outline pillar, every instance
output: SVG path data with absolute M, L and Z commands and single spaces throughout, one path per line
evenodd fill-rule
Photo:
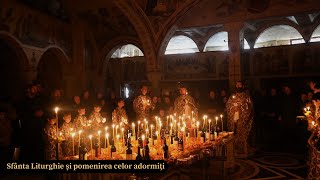
M 241 57 L 240 50 L 241 52 L 240 37 L 240 33 L 243 23 L 241 22 L 232 22 L 225 24 L 225 28 L 228 33 L 229 56 L 229 86 L 232 91 L 235 87 L 236 82 L 242 79 L 241 64 Z
M 151 82 L 152 87 L 152 91 L 154 94 L 155 95 L 160 95 L 160 89 L 159 85 L 162 77 L 162 73 L 160 72 L 148 72 L 147 75 L 148 80 Z

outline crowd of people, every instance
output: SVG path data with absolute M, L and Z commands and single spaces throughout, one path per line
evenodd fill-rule
M 131 122 L 135 122 L 147 118 L 152 121 L 156 115 L 164 119 L 167 115 L 175 113 L 187 114 L 189 113 L 214 115 L 219 114 L 223 114 L 227 118 L 227 111 L 226 107 L 229 97 L 229 93 L 223 89 L 218 92 L 215 90 L 210 90 L 205 98 L 192 98 L 192 92 L 188 92 L 187 88 L 182 86 L 177 91 L 161 96 L 153 96 L 145 85 L 141 86 L 139 93 L 133 98 L 124 99 L 118 98 L 112 93 L 107 96 L 99 92 L 94 96 L 87 90 L 83 91 L 82 95 L 75 95 L 69 100 L 64 97 L 63 91 L 59 89 L 55 89 L 50 96 L 44 95 L 41 85 L 38 83 L 30 85 L 27 89 L 25 97 L 18 103 L 11 104 L 12 107 L 0 108 L 0 121 L 1 125 L 0 136 L 0 154 L 1 160 L 8 160 L 12 159 L 14 149 L 20 147 L 20 160 L 31 160 L 54 159 L 53 154 L 45 153 L 48 149 L 55 149 L 54 144 L 50 143 L 50 137 L 54 136 L 55 131 L 56 115 L 54 111 L 54 107 L 59 107 L 59 131 L 62 132 L 66 129 L 81 127 L 86 127 L 89 123 L 94 128 L 99 128 L 106 124 L 119 123 L 129 126 Z M 257 134 L 257 140 L 262 143 L 273 143 L 277 141 L 279 136 L 286 138 L 290 141 L 295 141 L 294 134 L 298 131 L 306 134 L 305 127 L 298 124 L 296 120 L 296 115 L 302 115 L 301 109 L 307 106 L 312 106 L 312 100 L 317 98 L 318 93 L 314 83 L 310 83 L 310 89 L 305 92 L 301 92 L 300 98 L 294 94 L 289 86 L 284 85 L 281 92 L 276 88 L 270 88 L 269 95 L 257 96 L 246 89 L 245 93 L 252 97 L 253 106 L 255 110 L 253 128 L 255 131 L 253 136 Z M 305 142 L 306 135 L 301 139 L 301 143 Z M 189 109 L 180 108 L 188 104 Z M 274 133 L 274 129 L 279 129 L 278 134 Z M 227 128 L 226 119 L 224 123 Z M 231 117 L 235 118 L 236 114 Z

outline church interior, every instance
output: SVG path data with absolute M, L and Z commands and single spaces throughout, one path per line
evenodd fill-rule
M 61 154 L 72 145 L 66 143 L 69 139 L 73 144 L 68 156 L 69 160 L 81 159 L 80 147 L 87 146 L 89 160 L 125 160 L 129 151 L 138 160 L 137 152 L 142 152 L 144 160 L 155 159 L 167 160 L 171 168 L 164 174 L 94 174 L 80 175 L 64 174 L 0 175 L 0 179 L 128 179 L 246 179 L 318 179 L 320 175 L 320 122 L 318 115 L 320 100 L 320 4 L 318 0 L 106 0 L 1 0 L 0 5 L 0 80 L 2 86 L 0 90 L 0 161 L 25 160 L 31 161 L 48 160 L 65 160 Z M 110 157 L 109 132 L 110 136 L 110 147 L 116 147 L 115 155 Z M 68 133 L 60 143 L 58 132 Z M 99 145 L 95 150 L 92 145 L 92 138 Z M 66 132 L 65 126 L 72 130 Z M 74 126 L 67 126 L 70 121 Z

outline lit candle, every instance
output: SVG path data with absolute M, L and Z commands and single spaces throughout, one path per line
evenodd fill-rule
M 316 125 L 315 124 L 314 120 L 313 122 L 312 120 L 312 126 Z
M 149 138 L 149 134 L 148 133 L 149 129 L 147 127 L 146 132 L 146 138 Z
M 307 111 L 310 111 L 310 107 L 307 107 Z
M 132 123 L 132 134 L 133 132 L 132 136 L 133 136 L 137 135 L 135 133 L 135 123 Z
M 75 155 L 74 150 L 74 139 L 75 133 L 73 133 L 71 134 L 72 138 L 72 143 L 73 153 L 73 157 Z
M 115 138 L 114 129 L 115 125 L 113 123 L 112 125 L 113 130 L 113 134 L 112 138 Z
M 119 127 L 119 125 L 116 125 L 116 136 L 118 135 L 117 132 L 119 131 L 117 131 Z
M 80 138 L 82 130 L 79 130 L 78 132 L 79 136 L 77 137 L 79 137 L 78 142 L 78 147 L 80 147 Z
M 138 121 L 138 127 L 137 131 L 139 131 L 137 132 L 138 136 L 136 137 L 139 137 L 139 132 L 140 121 Z
M 221 113 L 220 115 L 222 127 L 222 133 L 223 131 L 223 115 Z
M 198 120 L 196 123 L 197 128 L 196 137 L 198 137 L 199 127 L 200 124 Z
M 216 115 L 215 119 L 216 123 L 216 133 L 217 131 L 217 126 L 218 128 L 217 120 L 218 122 L 218 117 Z
M 120 135 L 115 135 L 117 136 L 118 144 L 118 149 L 120 153 Z
M 210 118 L 208 122 L 209 122 L 209 134 L 210 132 L 210 128 L 211 130 L 210 126 L 211 120 Z
M 105 135 L 107 140 L 107 146 L 109 149 L 109 133 L 105 133 L 107 134 Z
M 151 124 L 151 139 L 153 135 L 153 124 Z
M 191 115 L 191 119 L 193 119 L 193 117 L 194 111 L 192 111 Z
M 170 132 L 170 134 L 171 136 L 172 132 L 173 123 L 170 123 L 170 128 L 171 126 Z
M 57 137 L 59 133 L 59 126 L 58 128 L 59 123 L 58 118 L 58 112 L 59 108 L 58 107 L 55 107 L 54 111 L 55 109 L 56 119 L 56 133 Z M 58 140 L 58 137 L 57 138 Z M 57 140 L 57 142 L 58 142 L 58 141 Z
M 100 136 L 101 132 L 102 131 L 98 130 L 98 148 L 100 148 Z
M 122 134 L 123 144 L 124 142 L 124 128 L 121 128 Z
M 143 147 L 145 147 L 145 135 L 142 135 Z
M 92 139 L 92 135 L 89 135 L 90 143 L 91 148 L 91 152 L 92 160 L 94 156 L 93 151 Z

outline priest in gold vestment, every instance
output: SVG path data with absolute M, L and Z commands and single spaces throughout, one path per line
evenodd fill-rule
M 196 104 L 193 98 L 189 95 L 188 95 L 186 87 L 183 86 L 179 88 L 180 96 L 177 97 L 174 102 L 174 111 L 177 115 L 178 116 L 184 117 L 186 119 L 186 123 L 188 128 L 195 128 L 195 121 L 192 121 L 192 118 L 197 119 L 198 111 Z
M 243 83 L 239 81 L 238 81 L 236 85 L 236 92 L 231 95 L 228 100 L 226 105 L 227 111 L 228 123 L 228 127 L 229 131 L 233 131 L 235 134 L 235 150 L 236 154 L 240 156 L 247 157 L 249 153 L 249 143 L 248 141 L 250 132 L 252 128 L 253 124 L 253 101 L 252 103 L 251 98 L 244 90 Z
M 136 112 L 136 120 L 139 121 L 143 121 L 144 119 L 148 120 L 150 117 L 150 115 L 152 107 L 152 102 L 150 96 L 147 95 L 148 91 L 148 87 L 146 86 L 142 86 L 140 90 L 141 92 L 141 94 L 134 99 L 133 104 L 134 111 Z

